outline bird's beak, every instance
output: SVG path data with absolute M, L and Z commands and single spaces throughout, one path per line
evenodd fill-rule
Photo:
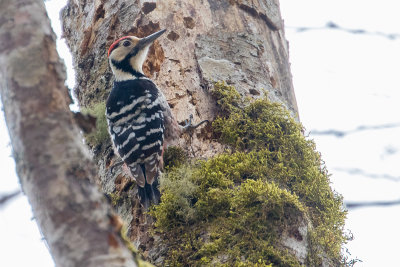
M 143 38 L 138 42 L 137 47 L 138 47 L 140 51 L 140 49 L 145 47 L 149 45 L 159 37 L 167 30 L 165 29 L 163 29 L 148 36 Z

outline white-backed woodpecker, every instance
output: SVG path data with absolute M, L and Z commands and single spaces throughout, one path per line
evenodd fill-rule
M 126 36 L 119 39 L 111 45 L 108 52 L 109 62 L 115 79 L 113 87 L 106 103 L 106 115 L 108 126 L 114 149 L 128 168 L 132 176 L 137 182 L 140 200 L 146 210 L 151 203 L 158 203 L 160 199 L 160 192 L 157 186 L 162 164 L 162 156 L 166 139 L 177 139 L 185 129 L 196 128 L 199 124 L 193 127 L 190 120 L 188 125 L 183 127 L 178 124 L 173 115 L 164 95 L 151 80 L 144 75 L 142 66 L 147 56 L 148 51 L 153 41 L 163 34 L 166 30 L 162 30 L 140 39 L 134 36 Z

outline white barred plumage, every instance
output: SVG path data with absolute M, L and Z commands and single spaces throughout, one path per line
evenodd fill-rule
M 146 57 L 148 49 L 152 42 L 165 31 L 161 31 L 142 39 L 132 36 L 123 37 L 112 44 L 109 50 L 109 61 L 115 77 L 114 85 L 106 104 L 106 115 L 109 130 L 115 150 L 129 169 L 132 176 L 137 181 L 141 201 L 146 208 L 152 203 L 158 203 L 160 195 L 157 185 L 161 167 L 161 161 L 165 135 L 180 135 L 170 133 L 172 128 L 179 128 L 162 93 L 151 80 L 142 73 L 142 64 Z M 172 122 L 176 126 L 169 125 L 166 130 L 165 122 Z
M 152 81 L 143 74 L 142 67 L 151 43 L 166 31 L 162 30 L 143 38 L 139 38 L 132 36 L 126 36 L 115 41 L 110 47 L 108 53 L 110 65 L 115 78 L 114 84 L 106 103 L 106 116 L 114 149 L 129 169 L 132 176 L 137 181 L 140 200 L 146 209 L 152 203 L 158 203 L 160 199 L 160 193 L 157 187 L 161 168 L 163 148 L 167 142 L 178 139 L 185 129 L 193 129 L 200 125 L 192 126 L 190 120 L 187 126 L 183 127 L 177 123 L 163 94 Z
M 124 81 L 116 81 L 107 101 L 106 108 L 106 115 L 112 140 L 116 151 L 130 170 L 133 177 L 138 183 L 141 196 L 146 207 L 152 202 L 157 203 L 159 200 L 159 192 L 157 188 L 157 179 L 160 173 L 160 166 L 164 136 L 164 131 L 165 127 L 163 110 L 166 108 L 161 105 L 162 101 L 159 100 L 162 93 L 151 80 L 132 79 Z

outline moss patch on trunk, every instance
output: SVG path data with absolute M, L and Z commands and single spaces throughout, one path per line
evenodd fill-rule
M 162 204 L 153 207 L 150 213 L 155 219 L 155 229 L 168 247 L 165 264 L 172 266 L 196 266 L 200 265 L 241 266 L 298 266 L 302 264 L 294 254 L 281 244 L 282 232 L 297 226 L 302 222 L 309 222 L 308 235 L 304 237 L 308 244 L 308 255 L 303 263 L 309 266 L 318 266 L 327 261 L 336 265 L 345 264 L 340 249 L 348 239 L 343 231 L 346 212 L 343 208 L 342 197 L 333 191 L 330 186 L 329 175 L 312 140 L 307 140 L 303 134 L 303 127 L 290 116 L 289 112 L 279 104 L 270 102 L 267 97 L 257 100 L 243 100 L 234 88 L 223 83 L 216 83 L 213 92 L 222 113 L 213 123 L 213 129 L 222 142 L 230 146 L 232 150 L 205 161 L 188 162 L 168 168 L 161 180 Z
M 89 114 L 96 118 L 96 129 L 92 132 L 88 134 L 85 134 L 85 140 L 90 147 L 94 148 L 106 143 L 109 139 L 108 127 L 105 113 L 106 111 L 106 106 L 105 102 L 100 102 L 92 105 L 92 106 L 80 109 L 83 114 Z

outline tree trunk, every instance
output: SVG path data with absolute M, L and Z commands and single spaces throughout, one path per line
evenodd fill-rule
M 281 20 L 278 1 L 270 0 L 235 1 L 221 0 L 163 1 L 127 1 L 122 0 L 102 1 L 85 1 L 71 0 L 62 13 L 64 34 L 72 53 L 77 74 L 77 82 L 75 93 L 81 106 L 85 107 L 106 99 L 112 85 L 112 76 L 107 59 L 107 50 L 113 41 L 124 35 L 146 36 L 160 29 L 167 29 L 167 33 L 151 47 L 148 60 L 144 68 L 145 74 L 156 82 L 163 91 L 172 107 L 178 121 L 182 122 L 192 113 L 197 121 L 208 119 L 212 120 L 215 116 L 215 102 L 210 96 L 209 89 L 213 82 L 222 80 L 235 86 L 241 95 L 258 98 L 264 94 L 264 90 L 268 91 L 270 99 L 283 103 L 297 117 L 297 106 L 293 89 L 288 58 L 288 49 Z M 210 156 L 221 149 L 219 145 L 202 136 L 195 136 L 191 144 L 197 156 Z
M 65 72 L 55 48 L 55 36 L 50 26 L 42 0 L 19 0 L 17 1 L 0 1 L 0 90 L 18 173 L 22 187 L 32 206 L 33 212 L 40 228 L 45 237 L 57 266 L 137 266 L 136 262 L 120 235 L 121 224 L 94 182 L 98 172 L 93 164 L 69 109 L 70 99 L 65 84 Z
M 81 107 L 89 108 L 105 101 L 112 87 L 112 74 L 108 65 L 107 50 L 114 40 L 126 35 L 134 35 L 142 38 L 163 28 L 168 31 L 151 47 L 148 59 L 144 67 L 145 74 L 154 81 L 165 94 L 179 123 L 183 121 L 193 114 L 196 122 L 207 119 L 213 121 L 217 115 L 215 99 L 210 95 L 210 90 L 216 81 L 223 81 L 235 87 L 242 97 L 261 98 L 267 91 L 269 99 L 283 104 L 297 120 L 297 106 L 293 89 L 288 58 L 288 47 L 279 8 L 278 0 L 195 0 L 161 1 L 95 0 L 88 1 L 70 0 L 62 12 L 64 36 L 73 55 L 77 81 L 74 91 Z M 130 237 L 143 253 L 157 263 L 161 265 L 164 246 L 147 233 L 152 221 L 150 217 L 144 215 L 138 203 L 137 192 L 133 189 L 129 176 L 120 170 L 112 172 L 110 167 L 117 161 L 108 140 L 93 146 L 94 156 L 99 166 L 101 183 L 104 191 L 113 198 L 115 207 L 128 224 Z M 190 138 L 180 140 L 180 146 L 186 150 L 188 154 L 197 158 L 208 158 L 222 151 L 225 147 L 214 140 L 207 128 L 198 131 Z M 307 250 L 304 246 L 300 251 Z

